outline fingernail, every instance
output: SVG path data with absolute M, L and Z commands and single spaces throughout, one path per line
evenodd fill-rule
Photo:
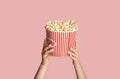
M 54 49 L 50 50 L 53 51 L 54 51 Z
M 57 44 L 58 43 L 55 43 L 55 47 Z
M 53 45 L 50 44 L 49 46 L 51 47 Z
M 69 54 L 70 54 L 69 50 L 68 53 Z

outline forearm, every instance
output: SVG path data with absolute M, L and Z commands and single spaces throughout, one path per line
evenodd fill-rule
M 36 74 L 34 78 L 35 79 L 44 79 L 45 71 L 46 73 L 47 66 L 43 64 L 40 64 L 40 65 Z
M 77 78 L 78 79 L 87 79 L 83 69 L 81 63 L 80 65 L 79 61 L 73 63 L 75 70 Z

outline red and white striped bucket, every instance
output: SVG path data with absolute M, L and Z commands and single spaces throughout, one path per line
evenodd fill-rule
M 65 32 L 59 32 L 51 31 L 46 29 L 46 34 L 48 43 L 54 45 L 55 45 L 53 54 L 51 55 L 56 56 L 68 56 L 68 52 L 71 47 L 74 47 L 76 38 L 76 35 L 77 31 Z

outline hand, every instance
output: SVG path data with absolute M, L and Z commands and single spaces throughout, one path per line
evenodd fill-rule
M 54 50 L 53 48 L 54 48 L 50 43 L 48 46 L 47 39 L 45 39 L 44 42 L 42 52 L 42 60 L 41 64 L 44 65 L 48 65 L 50 58 L 51 57 Z
M 80 62 L 79 61 L 79 58 L 77 50 L 73 48 L 72 47 L 68 53 L 70 56 L 72 60 L 73 64 L 76 63 Z
M 77 44 L 75 40 L 75 44 L 73 48 L 70 48 L 69 52 L 68 50 L 68 53 L 72 60 L 73 64 L 78 63 L 79 63 L 79 55 L 77 49 Z

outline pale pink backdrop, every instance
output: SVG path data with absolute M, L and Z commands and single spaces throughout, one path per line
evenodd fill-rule
M 41 61 L 41 55 L 40 55 L 42 47 L 42 44 L 45 37 L 45 33 L 44 26 L 47 21 L 51 20 L 68 19 L 75 19 L 80 28 L 78 36 L 79 43 L 79 49 L 80 61 L 83 66 L 84 70 L 86 73 L 88 79 L 120 79 L 120 24 L 120 1 L 118 0 L 0 0 L 0 79 L 33 79 L 34 75 L 36 72 L 38 68 Z M 51 60 L 46 73 L 45 75 L 45 79 L 76 79 L 76 77 L 73 66 L 69 57 L 65 58 L 63 58 L 53 57 Z

